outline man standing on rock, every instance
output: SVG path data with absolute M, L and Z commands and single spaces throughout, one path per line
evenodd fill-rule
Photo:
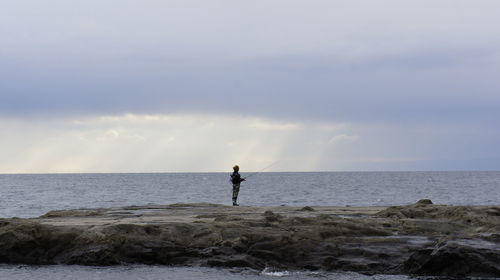
M 246 180 L 244 179 L 246 178 L 241 178 L 240 174 L 238 173 L 239 169 L 239 166 L 237 165 L 236 164 L 233 168 L 234 171 L 231 175 L 231 181 L 233 185 L 233 192 L 232 196 L 233 206 L 238 206 L 237 201 L 237 199 L 240 187 L 240 183 Z

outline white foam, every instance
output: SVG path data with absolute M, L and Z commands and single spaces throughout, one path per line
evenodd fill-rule
M 261 273 L 261 275 L 271 276 L 278 277 L 289 276 L 290 274 L 290 272 L 286 271 L 287 270 L 281 271 L 277 270 L 273 268 L 266 267 Z

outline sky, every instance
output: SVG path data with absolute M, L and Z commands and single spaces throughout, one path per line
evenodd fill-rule
M 1 3 L 0 16 L 0 173 L 147 172 L 229 172 L 234 164 L 240 164 L 242 172 L 257 171 L 272 165 L 267 171 L 341 171 L 500 170 L 500 130 L 497 123 L 500 118 L 500 2 L 495 0 L 378 0 L 259 0 L 251 1 L 229 0 L 111 0 L 103 1 L 24 0 Z

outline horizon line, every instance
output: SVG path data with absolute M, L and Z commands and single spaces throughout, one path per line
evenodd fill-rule
M 408 172 L 416 172 L 414 173 L 423 172 L 500 172 L 500 170 L 492 170 L 488 169 L 484 170 L 473 170 L 458 169 L 456 170 L 336 170 L 330 171 L 326 170 L 310 171 L 265 171 L 261 172 L 255 171 L 251 171 L 239 172 L 243 174 L 248 173 L 385 173 Z M 8 173 L 4 173 L 0 172 L 0 175 L 65 175 L 88 174 L 90 175 L 95 174 L 183 174 L 196 173 L 200 174 L 215 173 L 229 173 L 233 172 L 229 170 L 227 171 L 162 171 L 140 172 L 30 172 Z

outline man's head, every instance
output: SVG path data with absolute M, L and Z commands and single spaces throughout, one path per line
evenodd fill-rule
M 239 171 L 239 166 L 237 165 L 236 164 L 233 168 L 234 171 L 237 172 Z

